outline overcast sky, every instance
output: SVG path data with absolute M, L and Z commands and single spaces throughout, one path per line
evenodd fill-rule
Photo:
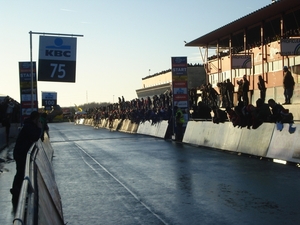
M 0 95 L 8 95 L 16 100 L 20 101 L 19 75 L 18 62 L 23 61 L 30 61 L 30 31 L 36 32 L 74 34 L 80 34 L 85 36 L 77 38 L 76 83 L 38 82 L 38 94 L 39 108 L 41 104 L 41 92 L 57 92 L 57 103 L 61 106 L 71 106 L 83 104 L 89 102 L 115 102 L 123 95 L 126 101 L 136 98 L 136 89 L 142 88 L 142 78 L 171 68 L 171 56 L 188 56 L 188 63 L 202 63 L 199 49 L 195 47 L 184 47 L 184 41 L 189 42 L 216 29 L 272 3 L 272 0 L 254 0 L 250 1 L 240 0 L 204 0 L 125 0 L 59 0 L 46 1 L 20 0 L 9 1 L 5 0 L 0 0 L 1 31 L 0 54 Z M 33 61 L 38 62 L 39 35 L 33 35 L 32 44 L 33 48 Z

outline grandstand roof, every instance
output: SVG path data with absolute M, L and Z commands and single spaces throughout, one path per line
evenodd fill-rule
M 253 25 L 261 23 L 261 21 L 265 21 L 292 10 L 300 7 L 300 0 L 279 0 L 281 1 L 276 1 L 243 17 L 232 22 L 215 30 L 196 39 L 186 44 L 185 46 L 189 46 L 206 47 L 207 45 L 210 47 L 215 47 L 216 45 L 214 42 L 219 39 L 221 39 L 232 34 L 242 30 L 245 28 L 253 26 Z

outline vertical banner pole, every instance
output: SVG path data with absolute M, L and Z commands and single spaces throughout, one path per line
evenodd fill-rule
M 33 103 L 34 105 L 33 100 L 33 69 L 32 54 L 32 31 L 28 32 L 30 33 L 30 56 L 31 72 L 31 111 L 32 113 L 34 107 Z

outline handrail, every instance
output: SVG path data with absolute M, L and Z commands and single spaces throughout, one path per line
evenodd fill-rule
M 34 188 L 30 180 L 31 175 L 30 171 L 31 153 L 35 152 L 36 147 L 36 143 L 34 143 L 30 148 L 27 154 L 26 159 L 25 169 L 24 178 L 22 185 L 22 186 L 19 197 L 17 209 L 15 215 L 13 222 L 14 225 L 23 225 L 24 223 L 25 211 L 26 205 L 26 201 L 28 189 L 29 188 L 31 192 L 34 192 Z
M 36 198 L 35 191 L 34 191 L 36 186 L 35 185 L 36 180 L 35 169 L 35 163 L 32 163 L 32 165 L 30 168 L 30 173 L 29 177 L 31 177 L 31 184 L 30 182 L 31 187 L 29 191 L 30 191 L 30 195 L 28 197 L 27 214 L 26 219 L 26 223 L 27 225 L 31 225 L 34 224 L 36 211 L 35 212 L 36 208 Z M 36 156 L 39 149 L 37 147 L 36 150 L 31 153 L 32 160 L 35 161 Z

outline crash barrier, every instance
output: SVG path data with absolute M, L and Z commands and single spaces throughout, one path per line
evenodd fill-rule
M 289 162 L 300 163 L 300 142 L 298 141 L 300 134 L 300 124 L 293 124 L 292 127 L 296 128 L 295 133 L 290 133 L 290 124 L 284 124 L 283 130 L 277 130 L 276 124 L 270 123 L 264 123 L 256 129 L 252 129 L 233 127 L 232 123 L 229 122 L 216 124 L 209 121 L 189 121 L 184 135 L 183 142 L 185 143 L 214 148 L 241 153 L 262 157 L 284 160 Z
M 166 138 L 165 137 L 167 131 L 168 125 L 168 121 L 164 120 L 153 124 L 149 121 L 141 122 L 138 127 L 137 132 L 139 134 L 141 134 L 153 136 L 162 138 Z
M 25 224 L 29 225 L 38 224 L 64 224 L 62 207 L 60 195 L 55 180 L 51 160 L 52 160 L 53 152 L 49 139 L 45 136 L 44 142 L 39 141 L 32 145 L 30 152 L 28 152 L 27 156 L 25 177 L 22 186 L 14 221 L 14 225 L 18 225 Z M 27 221 L 23 221 L 25 217 Z M 25 214 L 25 207 L 26 209 L 26 217 Z
M 300 132 L 300 124 L 298 123 L 291 125 L 296 129 L 294 133 L 289 133 L 289 124 L 284 124 L 284 127 L 282 131 L 277 130 L 276 124 L 270 123 L 264 123 L 256 129 L 252 129 L 233 127 L 232 123 L 228 122 L 216 124 L 211 121 L 189 121 L 185 130 L 183 141 L 185 143 L 213 148 L 262 157 L 284 160 L 289 162 L 300 163 L 300 143 L 298 139 Z M 161 138 L 165 138 L 168 127 L 168 121 L 163 121 L 153 124 L 149 121 L 142 122 L 139 124 L 131 123 L 130 120 L 115 120 L 111 129 L 126 132 L 135 133 L 153 136 Z M 101 120 L 98 127 L 106 128 L 109 129 L 108 122 L 107 120 Z M 90 121 L 87 121 L 86 124 L 94 123 Z M 130 125 L 135 127 L 131 129 Z
M 120 120 L 116 119 L 112 121 L 114 122 L 110 125 L 108 119 L 103 119 L 96 123 L 93 119 L 80 119 L 75 121 L 75 124 L 79 124 L 90 125 L 94 126 L 94 128 L 104 128 L 109 129 L 113 131 L 118 131 L 131 133 L 135 133 L 148 135 L 157 137 L 164 138 L 168 127 L 168 121 L 161 121 L 154 124 L 151 124 L 153 123 L 148 121 L 140 122 L 139 124 L 131 122 L 129 119 Z
M 73 122 L 77 125 L 78 124 L 89 125 L 94 127 L 95 128 L 104 128 L 109 129 L 113 131 L 119 131 L 131 133 L 137 133 L 137 130 L 139 126 L 138 124 L 134 123 L 127 119 L 122 120 L 120 119 L 114 119 L 112 122 L 112 124 L 110 124 L 108 119 L 102 119 L 97 122 L 92 119 L 86 119 L 80 118 L 82 119 L 78 119 Z

